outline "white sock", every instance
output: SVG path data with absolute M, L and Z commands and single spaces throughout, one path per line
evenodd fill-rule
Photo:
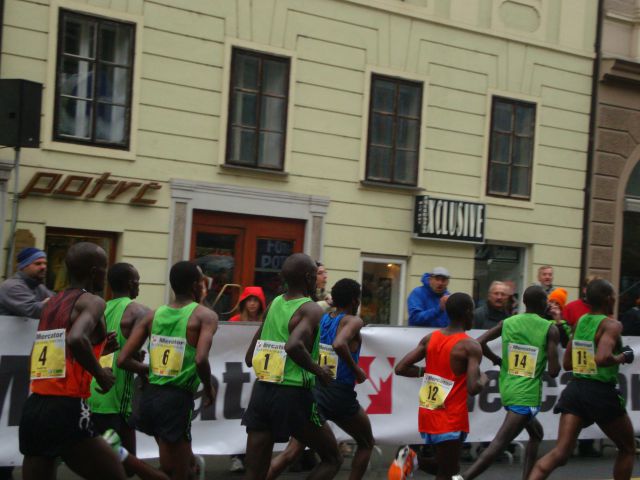
M 121 462 L 124 462 L 129 455 L 129 453 L 124 447 L 120 446 L 117 453 L 119 458 Z

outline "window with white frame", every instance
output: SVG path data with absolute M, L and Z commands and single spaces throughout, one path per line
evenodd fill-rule
M 360 311 L 360 315 L 366 324 L 379 324 L 398 325 L 403 323 L 404 313 L 404 283 L 406 262 L 404 260 L 374 257 L 362 257 L 361 271 L 362 275 L 362 299 Z

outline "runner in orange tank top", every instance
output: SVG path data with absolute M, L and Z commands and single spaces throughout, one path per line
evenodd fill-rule
M 482 351 L 478 342 L 466 335 L 465 331 L 471 328 L 474 309 L 472 298 L 463 293 L 455 293 L 449 297 L 446 303 L 446 310 L 450 320 L 449 326 L 433 332 L 422 339 L 416 348 L 407 354 L 396 366 L 395 373 L 402 376 L 423 378 L 419 395 L 420 403 L 418 421 L 420 433 L 426 445 L 435 445 L 435 458 L 418 457 L 417 461 L 420 469 L 435 475 L 437 480 L 450 480 L 452 475 L 459 473 L 459 460 L 461 447 L 469 431 L 467 396 L 479 393 L 488 381 L 487 376 L 479 368 L 482 357 Z M 417 366 L 424 358 L 426 362 L 426 367 Z M 391 470 L 389 478 L 394 478 Z M 404 477 L 396 476 L 399 480 Z

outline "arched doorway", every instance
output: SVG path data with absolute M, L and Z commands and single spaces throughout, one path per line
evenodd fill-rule
M 619 299 L 619 315 L 621 316 L 627 311 L 634 306 L 635 302 L 640 296 L 640 162 L 638 162 L 631 174 L 625 192 L 623 220 L 623 237 L 620 268 Z

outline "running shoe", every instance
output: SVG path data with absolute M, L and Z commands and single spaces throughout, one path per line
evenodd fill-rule
M 240 473 L 245 471 L 245 468 L 242 461 L 239 457 L 235 456 L 231 458 L 231 462 L 229 471 L 235 473 Z
M 200 455 L 194 454 L 195 466 L 194 470 L 195 476 L 198 480 L 205 480 L 205 461 L 204 457 Z
M 416 452 L 407 445 L 398 449 L 398 452 L 388 471 L 388 480 L 405 480 L 413 476 L 413 472 L 417 463 L 417 457 Z
M 112 429 L 107 429 L 102 435 L 102 437 L 110 447 L 117 455 L 121 462 L 124 462 L 129 454 L 129 453 L 122 445 L 121 439 L 117 432 Z

